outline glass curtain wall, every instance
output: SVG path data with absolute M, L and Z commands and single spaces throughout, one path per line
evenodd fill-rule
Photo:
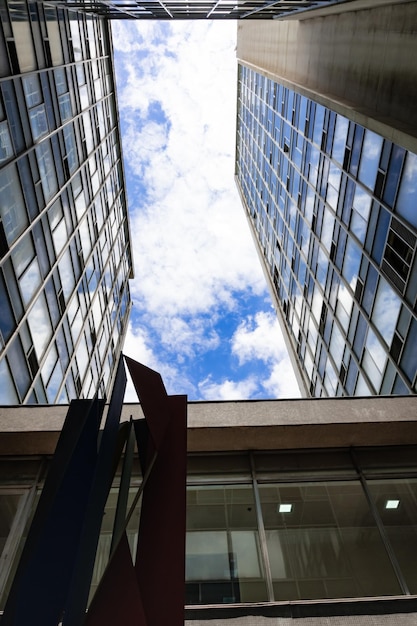
M 1 2 L 0 47 L 0 400 L 2 404 L 65 403 L 76 397 L 92 397 L 97 391 L 102 398 L 110 388 L 115 365 L 121 350 L 130 309 L 128 278 L 133 270 L 112 61 L 112 45 L 107 21 L 94 16 L 45 3 L 17 1 Z
M 403 467 L 405 459 L 392 459 L 392 465 L 385 463 L 382 452 L 377 467 L 372 468 L 369 454 L 363 451 L 359 460 L 348 452 L 305 454 L 255 454 L 246 458 L 246 470 L 240 462 L 241 474 L 219 476 L 222 471 L 201 473 L 200 461 L 191 458 L 187 509 L 186 604 L 211 604 L 386 596 L 416 593 L 417 577 L 414 564 L 414 552 L 417 548 L 417 479 L 402 473 L 415 474 L 417 467 Z M 392 476 L 388 479 L 381 478 L 381 467 Z M 199 467 L 193 476 L 193 462 Z
M 301 451 L 211 455 L 193 455 L 189 456 L 186 553 L 186 605 L 229 604 L 344 598 L 393 596 L 417 594 L 417 574 L 414 555 L 417 549 L 417 447 L 410 446 L 397 448 Z M 4 606 L 7 592 L 43 482 L 48 463 L 39 459 L 31 461 L 17 460 L 0 461 L 0 607 Z M 91 592 L 92 596 L 107 566 L 118 510 L 120 475 L 118 474 L 108 497 L 97 550 Z M 128 524 L 127 533 L 133 557 L 136 547 L 140 510 L 140 500 Z M 135 463 L 127 499 L 128 509 L 141 482 L 140 470 Z
M 305 96 L 244 66 L 239 66 L 237 135 L 236 144 L 236 180 L 270 279 L 276 303 L 308 390 L 312 396 L 399 394 L 415 393 L 417 386 L 416 332 L 417 270 L 416 155 Z

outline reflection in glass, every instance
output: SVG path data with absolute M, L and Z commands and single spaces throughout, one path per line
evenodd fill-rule
M 11 165 L 7 168 L 3 169 L 0 173 L 0 214 L 8 243 L 11 244 L 24 230 L 28 223 L 28 218 L 24 202 L 20 183 L 16 167 L 15 165 Z
M 401 301 L 399 297 L 394 291 L 383 277 L 380 277 L 378 288 L 376 294 L 372 317 L 373 322 L 383 337 L 389 347 L 392 340 L 401 306 Z
M 90 591 L 89 602 L 91 600 L 106 569 L 109 559 L 115 518 L 118 500 L 119 491 L 117 487 L 111 487 L 106 504 L 99 538 Z M 127 537 L 133 560 L 136 553 L 139 523 L 141 504 L 141 500 L 139 500 L 126 529 Z M 136 490 L 132 487 L 129 491 L 127 511 L 129 511 L 136 494 Z
M 389 595 L 400 593 L 399 586 L 359 482 L 354 481 L 289 484 L 269 484 L 260 486 L 260 496 L 275 596 L 276 600 L 347 597 Z M 279 513 L 280 503 L 293 504 L 289 513 Z
M 267 600 L 266 590 L 261 559 L 255 507 L 252 488 L 244 485 L 212 486 L 189 487 L 187 494 L 186 582 L 186 604 L 193 604 L 246 602 Z
M 417 155 L 408 152 L 405 164 L 396 204 L 396 212 L 406 219 L 411 224 L 417 228 L 416 194 L 417 190 Z
M 360 181 L 370 189 L 374 189 L 381 153 L 383 138 L 370 130 L 365 130 L 365 134 L 362 151 L 362 156 L 359 169 L 358 177 Z
M 408 587 L 411 594 L 417 594 L 417 571 L 415 565 L 415 555 L 417 548 L 417 479 L 413 478 L 368 481 L 368 486 L 373 497 L 387 535 Z

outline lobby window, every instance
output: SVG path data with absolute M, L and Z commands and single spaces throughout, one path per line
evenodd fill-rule
M 322 598 L 373 596 L 401 592 L 399 588 L 375 522 L 372 517 L 359 481 L 336 481 L 332 482 L 277 484 L 260 485 L 260 494 L 275 600 L 288 600 Z
M 186 571 L 186 584 L 187 594 L 186 603 L 193 604 L 228 603 L 262 601 L 267 599 L 266 586 L 260 553 L 260 547 L 253 490 L 250 485 L 229 485 L 225 486 L 207 485 L 189 488 L 187 502 Z
M 186 605 L 392 596 L 417 592 L 417 581 L 413 559 L 417 540 L 417 479 L 413 477 L 415 447 L 399 448 L 343 450 L 330 450 L 251 453 L 252 481 L 241 467 L 244 455 L 192 456 L 188 479 L 186 581 Z
M 368 480 L 369 489 L 382 522 L 386 534 L 392 547 L 410 594 L 417 594 L 417 575 L 414 557 L 417 547 L 417 480 L 413 478 L 396 478 L 398 479 Z

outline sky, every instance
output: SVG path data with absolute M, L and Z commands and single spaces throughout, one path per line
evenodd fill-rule
M 237 64 L 235 54 L 237 22 L 181 21 L 171 23 L 158 21 L 114 21 L 112 25 L 121 129 L 136 277 L 130 283 L 133 306 L 124 349 L 125 354 L 160 372 L 169 394 L 187 394 L 190 400 L 226 400 L 300 397 L 297 385 L 234 180 Z M 124 401 L 136 401 L 135 391 L 129 386 Z

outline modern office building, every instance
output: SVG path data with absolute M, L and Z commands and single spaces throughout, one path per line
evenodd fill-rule
M 190 626 L 220 625 L 257 626 L 296 624 L 342 626 L 408 626 L 415 623 L 417 611 L 417 579 L 413 554 L 417 546 L 416 397 L 408 396 L 400 398 L 339 398 L 272 401 L 212 402 L 188 403 L 188 449 L 185 625 Z M 0 584 L 4 593 L 0 606 L 3 610 L 16 566 L 16 559 L 39 493 L 47 490 L 50 498 L 56 498 L 58 475 L 69 465 L 50 458 L 56 448 L 68 455 L 69 447 L 56 445 L 68 407 L 20 407 L 0 408 L 0 496 L 2 541 L 0 545 Z M 168 621 L 144 621 L 131 596 L 131 557 L 123 556 L 123 567 L 108 565 L 109 554 L 141 484 L 144 473 L 130 445 L 113 479 L 102 464 L 96 487 L 109 489 L 99 520 L 97 541 L 90 532 L 88 546 L 95 546 L 90 601 L 104 573 L 115 567 L 117 575 L 100 601 L 111 611 L 124 616 L 123 624 L 173 624 L 174 616 L 168 611 Z M 169 606 L 173 585 L 161 585 L 167 569 L 176 566 L 174 557 L 162 551 L 162 570 L 150 566 L 163 543 L 158 534 L 161 530 L 168 541 L 164 551 L 182 541 L 175 524 L 179 503 L 167 496 L 157 499 L 152 526 L 145 525 L 150 573 L 157 582 L 157 607 Z M 40 601 L 45 603 L 43 624 L 50 624 L 49 608 L 60 600 L 58 591 L 52 598 L 45 580 L 66 586 L 63 567 L 53 567 L 53 559 L 71 564 L 75 550 L 50 553 L 49 537 L 45 537 L 36 576 L 25 580 L 28 606 L 18 602 L 20 615 L 42 615 Z M 68 501 L 72 519 L 55 525 L 54 546 L 70 544 L 84 503 L 84 484 L 77 483 L 79 497 Z M 131 404 L 123 406 L 120 432 L 128 442 L 130 425 L 144 420 L 141 405 Z M 141 507 L 134 506 L 125 534 L 134 558 L 140 538 L 138 532 Z M 38 516 L 56 515 L 56 508 L 40 506 Z M 89 624 L 116 622 L 94 620 L 97 604 L 93 601 Z M 53 493 L 45 481 L 48 468 L 55 478 Z M 160 472 L 160 488 L 172 477 Z M 176 448 L 170 437 L 163 454 Z M 83 623 L 70 621 L 71 605 L 67 604 L 67 623 Z M 11 620 L 8 613 L 5 623 L 28 623 Z M 97 499 L 88 512 L 96 511 Z
M 257 19 L 266 20 L 296 16 L 308 11 L 340 4 L 351 0 L 277 0 L 273 1 L 257 0 L 196 0 L 192 2 L 186 0 L 142 0 L 94 0 L 78 0 L 77 8 L 89 13 L 93 13 L 111 19 L 171 20 L 198 19 L 222 20 L 227 19 L 235 20 L 244 19 Z M 69 0 L 44 0 L 45 3 L 57 6 L 65 6 L 70 3 Z
M 237 55 L 239 60 L 236 159 L 236 181 L 253 232 L 303 395 L 324 396 L 416 393 L 417 387 L 417 266 L 416 255 L 417 229 L 417 168 L 416 115 L 412 105 L 417 75 L 411 61 L 417 53 L 417 44 L 409 28 L 417 19 L 416 2 L 358 10 L 358 2 L 339 6 L 339 11 L 312 13 L 303 20 L 269 23 L 239 22 Z
M 128 280 L 132 273 L 131 247 L 116 100 L 110 29 L 108 21 L 96 16 L 41 2 L 2 2 L 0 8 L 0 398 L 1 404 L 65 403 L 76 397 L 92 397 L 97 390 L 102 398 L 109 390 L 127 326 L 130 304 Z

